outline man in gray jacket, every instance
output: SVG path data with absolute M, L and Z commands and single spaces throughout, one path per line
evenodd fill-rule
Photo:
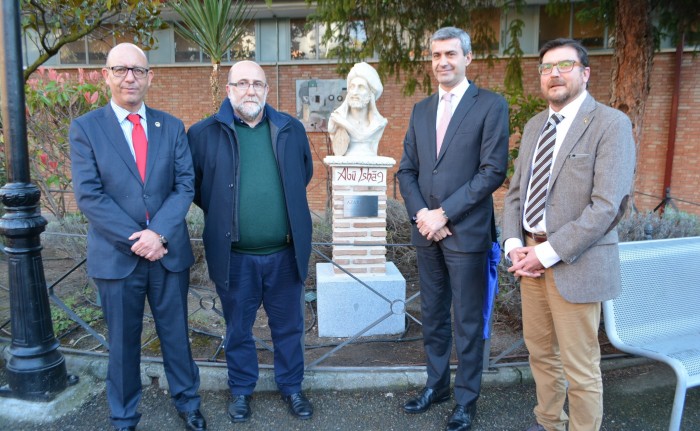
M 505 201 L 503 224 L 504 251 L 513 263 L 509 270 L 521 278 L 521 289 L 524 338 L 530 354 L 530 363 L 536 384 L 538 403 L 534 410 L 537 422 L 528 430 L 566 430 L 575 431 L 600 430 L 603 415 L 602 388 L 598 335 L 601 307 L 599 302 L 613 298 L 621 291 L 616 225 L 624 213 L 632 183 L 635 164 L 635 148 L 630 120 L 621 112 L 596 102 L 586 90 L 590 72 L 587 50 L 578 42 L 570 39 L 556 39 L 545 44 L 540 51 L 540 86 L 550 108 L 530 119 L 523 132 L 520 153 Z M 569 416 L 562 410 L 568 392 Z

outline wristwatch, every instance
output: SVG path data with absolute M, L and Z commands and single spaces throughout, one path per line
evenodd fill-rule
M 166 237 L 162 235 L 159 235 L 159 240 L 162 245 L 165 246 L 167 245 L 168 241 Z

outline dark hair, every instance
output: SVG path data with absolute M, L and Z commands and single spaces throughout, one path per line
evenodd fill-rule
M 539 63 L 541 64 L 544 55 L 550 50 L 561 47 L 571 47 L 575 49 L 578 53 L 579 61 L 584 67 L 589 67 L 589 63 L 588 52 L 584 46 L 578 41 L 573 39 L 563 38 L 558 38 L 547 42 L 542 46 L 539 52 Z
M 431 37 L 431 42 L 440 40 L 459 39 L 463 52 L 465 56 L 471 51 L 471 43 L 470 36 L 464 30 L 454 27 L 443 27 L 436 31 Z

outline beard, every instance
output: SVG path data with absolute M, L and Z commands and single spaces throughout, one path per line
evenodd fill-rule
M 348 98 L 347 100 L 350 107 L 355 109 L 359 109 L 363 108 L 369 104 L 371 95 L 367 94 L 365 95 L 359 95 Z
M 242 119 L 247 122 L 251 122 L 255 121 L 264 108 L 265 100 L 261 100 L 257 97 L 245 97 L 239 104 L 235 103 L 235 101 L 231 100 L 232 105 L 237 115 Z

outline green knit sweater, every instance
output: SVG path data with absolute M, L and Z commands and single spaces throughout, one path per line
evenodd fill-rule
M 269 123 L 266 119 L 253 128 L 238 122 L 234 123 L 238 139 L 240 179 L 239 180 L 238 221 L 240 240 L 232 244 L 232 249 L 240 253 L 264 255 L 280 251 L 289 245 L 289 227 L 284 192 L 272 144 Z

